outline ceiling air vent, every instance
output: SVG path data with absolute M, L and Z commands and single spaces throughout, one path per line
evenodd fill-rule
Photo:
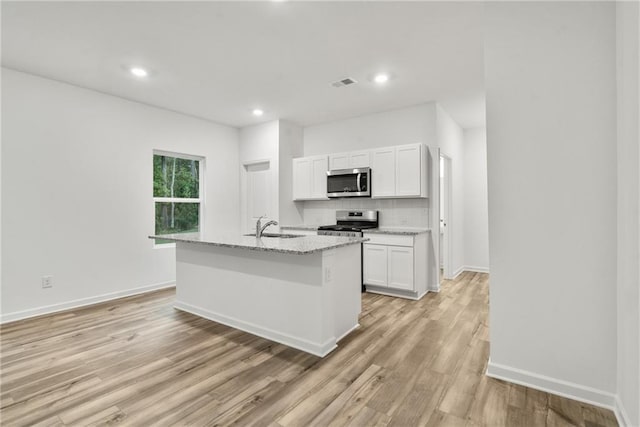
M 354 79 L 350 78 L 346 78 L 344 79 L 343 79 L 333 83 L 332 84 L 333 87 L 342 87 L 350 85 L 357 83 L 358 82 Z

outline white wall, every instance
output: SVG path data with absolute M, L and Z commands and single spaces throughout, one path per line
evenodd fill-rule
M 303 223 L 303 210 L 301 205 L 293 202 L 293 175 L 292 158 L 301 157 L 303 153 L 303 129 L 299 126 L 285 121 L 279 120 L 279 192 L 280 196 L 279 201 L 279 221 L 283 224 L 299 224 Z
M 244 219 L 246 215 L 246 190 L 243 173 L 244 164 L 259 161 L 269 160 L 270 164 L 272 193 L 268 216 L 283 225 L 299 224 L 303 222 L 302 207 L 293 203 L 292 164 L 292 158 L 302 156 L 303 149 L 302 136 L 302 128 L 292 123 L 280 120 L 251 126 L 240 129 L 241 214 Z
M 240 129 L 240 144 L 239 152 L 240 160 L 239 173 L 241 178 L 240 185 L 240 202 L 241 222 L 244 228 L 247 219 L 247 191 L 245 175 L 245 168 L 247 164 L 266 161 L 269 161 L 270 188 L 271 194 L 268 201 L 267 214 L 268 219 L 278 220 L 279 216 L 279 150 L 279 121 L 274 121 L 247 127 Z M 250 228 L 242 230 L 248 232 L 254 231 Z
M 430 146 L 437 146 L 436 137 L 435 104 L 429 103 L 406 108 L 394 110 L 311 126 L 304 128 L 304 156 L 309 156 L 358 150 L 422 142 Z
M 640 8 L 637 2 L 621 2 L 616 5 L 617 40 L 618 98 L 617 110 L 618 114 L 618 143 L 617 147 L 618 175 L 617 253 L 618 302 L 617 315 L 618 328 L 617 365 L 617 391 L 619 398 L 619 408 L 628 425 L 640 426 L 640 274 L 639 270 L 640 258 L 639 244 L 640 238 L 639 181 L 640 157 L 639 143 L 640 139 L 639 124 L 640 120 L 639 67 L 640 34 L 639 30 Z
M 436 129 L 438 144 L 442 154 L 451 159 L 451 209 L 448 226 L 452 244 L 451 255 L 451 269 L 454 277 L 463 271 L 465 266 L 465 218 L 465 192 L 464 185 L 465 177 L 464 134 L 462 129 L 443 108 L 437 105 L 436 111 L 437 119 Z
M 486 128 L 465 129 L 464 136 L 464 256 L 465 269 L 489 272 L 488 209 L 487 180 L 486 135 Z
M 616 138 L 615 4 L 604 2 L 495 2 L 486 4 L 485 57 L 491 284 L 490 316 L 491 346 L 489 374 L 612 406 L 616 383 L 616 155 L 614 142 Z
M 206 171 L 206 210 L 203 225 L 207 230 L 238 228 L 238 131 L 234 129 L 57 82 L 3 68 L 2 79 L 2 230 L 2 311 L 4 320 L 93 301 L 104 295 L 122 295 L 136 288 L 169 283 L 175 280 L 175 249 L 153 249 L 153 242 L 146 237 L 154 232 L 154 206 L 152 196 L 152 149 L 157 149 L 204 156 Z M 41 289 L 42 275 L 53 275 L 53 289 Z

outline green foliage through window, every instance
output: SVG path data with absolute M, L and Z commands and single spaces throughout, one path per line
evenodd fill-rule
M 154 155 L 154 197 L 189 198 L 199 198 L 199 161 L 161 155 Z
M 195 232 L 199 231 L 200 207 L 200 201 L 186 200 L 182 201 L 179 199 L 200 199 L 200 161 L 163 155 L 154 154 L 153 161 L 153 194 L 155 202 L 155 235 Z M 156 244 L 170 243 L 166 240 L 156 239 Z

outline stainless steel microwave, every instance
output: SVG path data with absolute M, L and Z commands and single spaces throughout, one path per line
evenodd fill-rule
M 344 169 L 327 171 L 327 197 L 331 198 L 354 197 L 371 197 L 371 170 L 368 168 Z

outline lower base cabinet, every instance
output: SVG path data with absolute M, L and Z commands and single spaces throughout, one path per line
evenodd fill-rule
M 394 235 L 388 236 L 377 235 L 371 241 L 363 245 L 364 283 L 371 285 L 382 286 L 396 289 L 407 290 L 414 290 L 414 263 L 413 236 L 398 236 Z
M 363 278 L 364 284 L 376 285 L 379 286 L 387 286 L 388 280 L 388 248 L 385 246 L 365 243 L 363 246 Z
M 427 232 L 414 235 L 369 233 L 363 235 L 370 240 L 363 244 L 363 281 L 368 291 L 415 299 L 421 298 L 427 291 L 427 270 L 428 266 L 427 247 Z
M 407 290 L 414 290 L 414 269 L 413 248 L 389 246 L 387 249 L 388 287 L 393 288 Z

